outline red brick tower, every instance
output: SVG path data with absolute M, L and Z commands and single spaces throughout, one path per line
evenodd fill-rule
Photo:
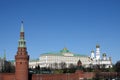
M 24 33 L 23 24 L 23 20 L 21 23 L 21 27 L 20 36 L 18 48 L 17 54 L 15 56 L 15 63 L 16 61 L 15 65 L 16 63 L 15 72 L 15 80 L 28 80 L 28 74 L 29 60 L 29 55 L 27 53 L 26 43 L 24 39 Z

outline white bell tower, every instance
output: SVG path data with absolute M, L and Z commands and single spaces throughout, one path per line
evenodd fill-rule
M 98 45 L 96 45 L 96 60 L 99 60 L 100 58 L 100 46 Z
M 91 54 L 91 58 L 94 59 L 95 57 L 94 51 L 92 49 Z

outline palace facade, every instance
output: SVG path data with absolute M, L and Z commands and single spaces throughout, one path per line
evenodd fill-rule
M 111 57 L 107 57 L 106 53 L 103 53 L 101 56 L 100 47 L 99 45 L 96 45 L 96 53 L 93 51 L 91 51 L 91 55 L 90 56 L 79 54 L 74 53 L 70 52 L 67 48 L 62 48 L 64 49 L 60 50 L 61 51 L 56 53 L 52 52 L 44 53 L 40 55 L 39 59 L 34 60 L 30 60 L 29 65 L 30 68 L 35 68 L 35 66 L 45 67 L 56 68 L 56 67 L 60 69 L 61 68 L 60 65 L 61 63 L 65 63 L 67 68 L 68 67 L 71 65 L 71 64 L 76 66 L 77 65 L 77 61 L 80 60 L 81 60 L 83 66 L 86 67 L 92 67 L 98 65 L 100 65 L 102 67 L 104 66 L 106 68 L 112 67 L 112 61 Z

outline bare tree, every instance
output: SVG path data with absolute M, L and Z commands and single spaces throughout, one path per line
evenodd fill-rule
M 53 66 L 55 69 L 58 69 L 58 63 L 54 63 Z
M 117 61 L 116 65 L 115 63 L 115 68 L 116 72 L 120 72 L 120 59 L 119 61 Z
M 61 69 L 65 69 L 67 65 L 65 62 L 62 62 L 59 64 Z
M 75 68 L 75 66 L 72 62 L 69 66 L 70 70 L 71 69 Z

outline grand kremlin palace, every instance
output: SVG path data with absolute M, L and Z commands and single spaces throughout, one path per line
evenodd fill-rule
M 40 55 L 39 60 L 36 60 L 36 63 L 35 60 L 30 61 L 30 67 L 35 67 L 35 65 L 40 65 L 40 67 L 50 67 L 54 68 L 56 63 L 57 66 L 58 64 L 59 69 L 60 68 L 59 64 L 62 63 L 66 63 L 66 67 L 69 67 L 70 64 L 77 65 L 78 60 L 81 60 L 84 66 L 88 66 L 88 64 L 90 64 L 88 56 L 78 54 L 74 54 L 70 52 L 67 48 L 63 48 L 60 52 L 56 53 L 51 53 L 53 52 L 49 53 L 45 53 Z
M 59 51 L 61 52 L 55 53 L 51 53 L 53 52 L 48 53 L 44 53 L 40 55 L 39 59 L 31 60 L 30 59 L 29 66 L 31 68 L 35 68 L 35 66 L 45 67 L 55 68 L 57 65 L 57 68 L 61 68 L 60 65 L 61 63 L 65 63 L 66 65 L 66 67 L 68 67 L 72 64 L 73 65 L 77 65 L 77 63 L 80 59 L 81 61 L 83 66 L 86 67 L 90 67 L 90 65 L 101 65 L 101 66 L 103 65 L 107 68 L 112 67 L 112 62 L 111 57 L 107 57 L 106 53 L 103 53 L 102 55 L 102 59 L 100 56 L 100 46 L 98 45 L 96 45 L 96 53 L 93 52 L 95 51 L 91 51 L 91 55 L 89 56 L 85 55 L 77 54 L 70 52 L 67 48 L 63 48 L 63 49 Z

